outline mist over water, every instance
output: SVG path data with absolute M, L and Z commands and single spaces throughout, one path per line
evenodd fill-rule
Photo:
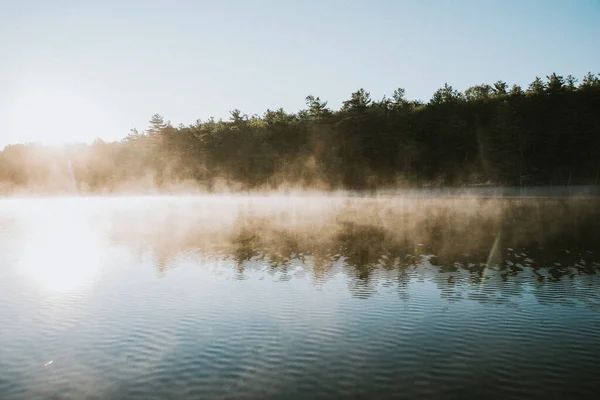
M 0 346 L 0 398 L 340 398 L 423 398 L 592 396 L 598 388 L 597 377 L 600 370 L 600 276 L 600 209 L 597 198 L 501 198 L 470 196 L 373 196 L 308 193 L 285 196 L 280 194 L 214 196 L 146 197 L 81 197 L 42 199 L 0 200 Z

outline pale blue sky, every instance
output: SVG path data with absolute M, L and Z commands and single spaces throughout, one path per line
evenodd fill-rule
M 138 1 L 0 0 L 0 145 L 24 141 L 60 142 L 67 140 L 89 141 L 97 137 L 112 141 L 124 137 L 132 127 L 145 128 L 151 115 L 158 112 L 176 125 L 214 116 L 228 118 L 230 109 L 238 108 L 251 115 L 280 107 L 292 112 L 303 108 L 306 94 L 318 95 L 336 109 L 355 90 L 363 86 L 377 99 L 399 87 L 405 88 L 409 98 L 428 100 L 433 92 L 447 82 L 461 90 L 481 82 L 491 83 L 499 79 L 525 86 L 537 75 L 542 76 L 555 72 L 580 78 L 588 71 L 600 72 L 600 0 L 429 0 L 407 1 L 398 0 L 344 1 L 340 0 Z

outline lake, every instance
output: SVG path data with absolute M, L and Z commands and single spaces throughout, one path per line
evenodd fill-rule
M 0 399 L 159 399 L 480 398 L 594 398 L 600 386 L 600 203 L 596 198 L 486 198 L 453 196 L 396 197 L 280 195 L 32 198 L 0 200 Z

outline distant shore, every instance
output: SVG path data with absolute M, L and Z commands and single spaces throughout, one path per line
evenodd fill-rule
M 433 187 L 417 188 L 389 188 L 365 190 L 346 190 L 342 189 L 326 190 L 305 188 L 263 190 L 231 190 L 219 191 L 154 189 L 150 190 L 128 191 L 106 191 L 102 192 L 82 191 L 62 191 L 52 192 L 28 190 L 17 190 L 10 192 L 0 193 L 0 198 L 49 198 L 72 197 L 162 197 L 227 196 L 235 197 L 256 196 L 302 196 L 347 197 L 351 198 L 362 197 L 407 197 L 411 198 L 452 197 L 505 198 L 560 198 L 581 197 L 600 198 L 600 185 L 583 185 L 579 186 L 540 186 L 524 187 L 490 186 Z

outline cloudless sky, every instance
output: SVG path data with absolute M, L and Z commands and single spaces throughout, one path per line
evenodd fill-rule
M 159 113 L 176 125 L 211 117 L 228 119 L 230 110 L 237 108 L 250 115 L 281 107 L 294 113 L 303 107 L 307 94 L 319 96 L 336 109 L 357 89 L 363 87 L 377 99 L 403 86 L 409 99 L 429 100 L 433 92 L 447 82 L 461 91 L 472 85 L 501 79 L 525 87 L 537 76 L 544 77 L 554 72 L 579 78 L 589 71 L 600 73 L 600 0 L 362 0 L 246 0 L 194 1 L 112 0 L 96 1 L 0 0 L 0 147 L 9 143 L 39 141 L 54 144 L 66 141 L 120 140 L 133 128 L 145 129 L 152 114 Z

